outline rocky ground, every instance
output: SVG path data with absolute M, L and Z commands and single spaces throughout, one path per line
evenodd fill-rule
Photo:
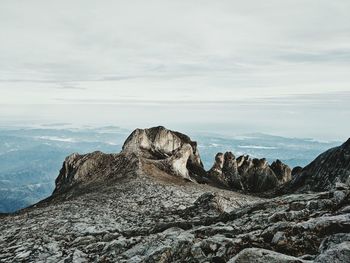
M 52 196 L 34 206 L 10 215 L 0 215 L 0 262 L 194 262 L 350 262 L 350 190 L 348 185 L 337 181 L 332 173 L 334 186 L 320 192 L 296 192 L 269 198 L 262 198 L 244 191 L 238 192 L 217 187 L 205 178 L 196 180 L 202 173 L 200 157 L 195 148 L 196 144 L 186 137 L 156 127 L 156 131 L 136 131 L 137 137 L 129 137 L 123 153 L 108 155 L 98 152 L 86 155 L 74 154 L 67 158 L 56 181 L 56 190 Z M 229 173 L 218 163 L 216 171 L 224 170 L 226 179 Z M 250 176 L 265 176 L 258 173 L 249 172 Z M 346 170 L 342 169 L 342 178 L 346 178 Z M 265 163 L 263 168 L 273 175 Z M 346 168 L 349 163 L 343 158 Z
M 103 191 L 94 191 L 80 195 L 68 200 L 38 205 L 40 207 L 28 209 L 18 214 L 1 218 L 0 233 L 0 262 L 78 262 L 78 257 L 82 262 L 97 261 L 118 262 L 138 255 L 142 256 L 143 252 L 135 252 L 135 255 L 123 256 L 122 254 L 136 246 L 149 241 L 171 229 L 190 228 L 194 225 L 199 225 L 203 222 L 216 218 L 224 211 L 229 212 L 244 205 L 260 201 L 260 199 L 208 186 L 176 179 L 172 182 L 159 180 L 155 178 L 145 177 L 122 179 L 112 186 L 104 185 L 94 186 L 99 188 L 103 187 Z M 217 197 L 213 202 L 212 196 Z

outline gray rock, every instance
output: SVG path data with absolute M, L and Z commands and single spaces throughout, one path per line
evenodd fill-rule
M 311 262 L 294 257 L 283 254 L 268 250 L 259 248 L 248 248 L 243 250 L 237 255 L 227 262 L 232 263 L 247 263 L 251 262 L 260 263 L 267 263 L 265 262 L 274 263 L 296 263 Z
M 339 234 L 332 235 L 324 239 L 321 244 L 319 248 L 320 255 L 317 257 L 315 262 L 350 262 L 350 234 L 348 233 L 337 233 Z
M 322 191 L 334 189 L 338 183 L 344 187 L 348 188 L 350 184 L 350 138 L 340 146 L 333 148 L 319 155 L 315 160 L 305 167 L 299 173 L 294 176 L 292 181 L 285 187 L 284 192 L 291 192 L 295 191 L 304 192 L 312 190 L 313 191 Z

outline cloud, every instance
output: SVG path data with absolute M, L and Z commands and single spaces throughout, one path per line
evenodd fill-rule
M 158 114 L 174 103 L 197 106 L 206 112 L 217 106 L 228 111 L 219 112 L 224 115 L 238 112 L 241 108 L 226 110 L 232 103 L 257 110 L 264 106 L 276 110 L 287 108 L 277 117 L 294 116 L 300 118 L 300 111 L 297 107 L 306 110 L 312 105 L 320 111 L 322 102 L 330 112 L 339 111 L 344 115 L 348 112 L 341 95 L 328 104 L 327 97 L 319 94 L 344 93 L 350 91 L 350 27 L 348 13 L 350 2 L 346 0 L 333 1 L 325 0 L 269 0 L 265 1 L 253 0 L 242 1 L 234 0 L 210 1 L 183 0 L 117 1 L 68 0 L 54 1 L 37 0 L 31 1 L 5 0 L 0 2 L 0 30 L 2 37 L 0 44 L 0 104 L 59 104 L 80 103 L 135 105 L 160 105 L 156 112 L 151 112 L 155 119 L 164 120 Z M 252 122 L 260 122 L 260 117 L 252 112 L 249 116 Z M 199 114 L 196 108 L 187 107 L 189 116 Z M 336 104 L 336 99 L 342 99 L 342 103 Z M 310 122 L 317 121 L 309 117 Z

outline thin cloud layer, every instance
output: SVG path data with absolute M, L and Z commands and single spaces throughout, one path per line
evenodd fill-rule
M 333 93 L 339 94 L 350 91 L 350 26 L 348 15 L 350 11 L 350 2 L 346 0 L 329 1 L 321 0 L 213 1 L 206 0 L 111 1 L 68 0 L 56 1 L 35 0 L 31 1 L 5 0 L 0 2 L 0 30 L 2 37 L 0 44 L 0 104 L 57 104 L 120 101 L 131 105 L 138 102 L 149 103 L 166 101 L 194 103 L 236 101 L 254 106 L 260 100 L 267 105 L 274 104 L 270 97 L 282 98 L 296 95 L 302 103 L 297 106 L 306 109 L 309 96 Z

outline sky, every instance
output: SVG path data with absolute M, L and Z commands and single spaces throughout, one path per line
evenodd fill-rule
M 346 0 L 248 0 L 244 1 L 228 0 L 215 1 L 199 0 L 97 1 L 81 0 L 39 1 L 1 0 L 0 5 L 0 124 L 44 122 L 67 122 L 79 125 L 107 125 L 112 124 L 128 128 L 161 125 L 179 129 L 198 129 L 230 133 L 259 132 L 300 137 L 347 139 L 350 135 L 350 26 L 349 20 L 350 1 Z

